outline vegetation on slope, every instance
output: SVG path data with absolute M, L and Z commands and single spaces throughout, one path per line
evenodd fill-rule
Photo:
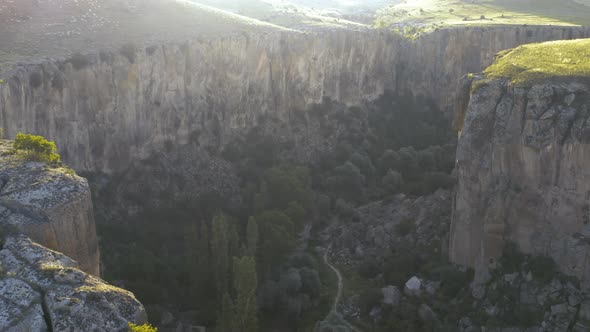
M 407 1 L 387 7 L 378 12 L 375 26 L 383 28 L 398 25 L 404 25 L 407 33 L 419 33 L 440 27 L 456 25 L 511 25 L 515 24 L 542 25 L 560 25 L 573 26 L 578 25 L 585 26 L 590 25 L 590 6 L 573 0 L 488 0 L 468 1 L 446 0 L 416 0 Z
M 455 179 L 450 175 L 454 162 L 453 135 L 449 121 L 430 103 L 412 97 L 387 94 L 367 109 L 345 108 L 328 100 L 309 111 L 313 121 L 319 124 L 318 133 L 338 143 L 337 147 L 314 164 L 300 164 L 287 157 L 293 155 L 293 146 L 266 134 L 263 127 L 253 128 L 249 134 L 227 145 L 225 150 L 213 152 L 232 163 L 240 179 L 242 192 L 239 207 L 228 203 L 232 200 L 214 193 L 162 202 L 162 206 L 144 206 L 139 214 L 121 217 L 125 222 L 107 222 L 103 214 L 97 214 L 102 254 L 106 268 L 104 276 L 107 280 L 121 282 L 147 306 L 152 322 L 160 322 L 167 310 L 179 315 L 183 312 L 193 312 L 189 318 L 196 324 L 210 327 L 228 321 L 221 318 L 239 310 L 241 301 L 235 277 L 237 269 L 231 265 L 233 258 L 254 257 L 256 266 L 258 319 L 260 330 L 307 331 L 329 312 L 335 288 L 334 272 L 327 269 L 314 249 L 318 244 L 313 237 L 305 241 L 305 227 L 321 228 L 337 216 L 344 222 L 359 220 L 355 206 L 402 192 L 412 195 L 419 195 L 453 185 Z M 116 197 L 116 185 L 94 193 L 97 200 L 97 211 L 107 211 L 99 206 L 113 206 L 100 200 Z M 146 202 L 145 192 L 140 192 L 136 202 Z
M 583 40 L 559 41 L 525 45 L 500 53 L 495 63 L 484 71 L 488 78 L 509 78 L 513 84 L 524 85 L 528 85 L 551 78 L 553 79 L 574 78 L 583 78 L 590 79 L 590 39 L 581 39 Z

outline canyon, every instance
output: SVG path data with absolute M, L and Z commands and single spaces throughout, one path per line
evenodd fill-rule
M 157 313 L 156 323 L 179 329 L 215 319 L 217 308 L 195 308 L 193 296 L 193 278 L 208 288 L 210 264 L 216 258 L 214 235 L 225 234 L 225 248 L 236 260 L 250 244 L 250 219 L 283 221 L 294 234 L 304 222 L 308 238 L 299 239 L 305 251 L 281 258 L 290 265 L 301 255 L 310 261 L 267 270 L 258 285 L 260 293 L 296 280 L 288 297 L 258 305 L 274 308 L 281 300 L 301 318 L 304 305 L 317 310 L 329 285 L 316 258 L 337 274 L 336 303 L 315 330 L 329 329 L 332 314 L 349 329 L 358 329 L 363 315 L 379 322 L 383 311 L 402 304 L 419 313 L 420 326 L 442 322 L 469 332 L 494 323 L 499 311 L 506 316 L 516 303 L 536 308 L 533 325 L 556 331 L 582 331 L 590 326 L 589 272 L 589 180 L 586 172 L 590 86 L 585 78 L 570 77 L 517 84 L 508 77 L 493 77 L 485 68 L 506 58 L 506 50 L 529 43 L 590 38 L 589 27 L 538 25 L 441 26 L 415 36 L 323 16 L 315 26 L 277 26 L 275 21 L 253 23 L 224 13 L 223 22 L 241 21 L 221 32 L 198 31 L 189 15 L 172 31 L 160 20 L 155 25 L 153 38 L 140 28 L 106 47 L 98 42 L 106 24 L 93 26 L 91 47 L 60 53 L 59 47 L 48 46 L 47 59 L 27 55 L 23 62 L 0 61 L 0 129 L 10 139 L 20 132 L 41 135 L 56 143 L 63 162 L 73 169 L 18 159 L 11 141 L 0 141 L 0 225 L 3 231 L 0 252 L 0 307 L 17 319 L 0 318 L 0 329 L 65 330 L 71 326 L 126 331 L 128 323 L 147 323 L 146 308 Z M 360 296 L 347 288 L 357 273 L 370 275 L 367 282 L 381 292 L 378 304 L 361 314 Z M 380 133 L 379 121 L 407 115 L 409 131 L 429 138 L 404 145 L 404 137 Z M 531 272 L 536 258 L 551 257 L 558 275 L 542 282 Z M 101 274 L 119 286 L 136 288 L 149 303 L 145 308 L 132 294 L 100 279 Z M 504 308 L 494 293 L 523 291 Z M 214 228 L 220 212 L 229 214 L 226 231 Z M 516 268 L 506 271 L 513 244 L 518 250 Z M 333 192 L 339 181 L 357 186 L 349 193 Z M 412 277 L 391 270 L 387 263 L 412 270 Z M 324 287 L 321 292 L 300 281 L 308 278 Z M 66 296 L 74 308 L 64 314 L 60 309 Z M 447 160 L 457 144 L 456 163 L 449 168 Z M 215 9 L 203 7 L 211 18 L 221 14 Z M 195 311 L 176 309 L 174 300 Z M 432 117 L 423 128 L 412 123 Z M 425 302 L 415 294 L 430 294 L 433 298 Z M 453 316 L 456 307 L 472 312 Z M 125 10 L 140 11 L 128 1 Z M 254 259 L 271 259 L 254 251 Z M 149 276 L 163 283 L 154 288 Z M 28 294 L 21 304 L 15 294 Z M 248 226 L 247 241 L 239 241 Z M 327 213 L 319 210 L 327 199 Z M 232 268 L 225 265 L 225 279 Z M 280 237 L 286 244 L 287 230 Z
M 522 44 L 541 41 L 578 38 L 590 35 L 588 28 L 566 27 L 531 26 L 527 27 L 473 27 L 441 29 L 413 41 L 382 31 L 341 31 L 309 33 L 281 32 L 213 38 L 198 38 L 185 43 L 139 48 L 132 60 L 119 52 L 105 52 L 87 55 L 83 66 L 77 68 L 70 59 L 17 66 L 0 86 L 0 121 L 6 135 L 10 138 L 20 131 L 40 134 L 55 141 L 64 160 L 77 171 L 113 174 L 124 170 L 135 160 L 142 160 L 169 144 L 180 145 L 197 142 L 201 146 L 220 149 L 235 136 L 257 126 L 266 117 L 274 119 L 284 127 L 283 136 L 289 136 L 289 125 L 295 117 L 310 118 L 305 111 L 327 98 L 351 106 L 376 98 L 388 90 L 430 99 L 443 110 L 450 113 L 457 99 L 458 80 L 467 73 L 481 71 L 491 63 L 495 53 Z

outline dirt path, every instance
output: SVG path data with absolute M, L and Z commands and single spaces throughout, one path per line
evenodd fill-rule
M 324 321 L 335 322 L 339 325 L 348 329 L 348 331 L 359 332 L 363 332 L 348 322 L 342 315 L 338 313 L 338 305 L 340 301 L 342 295 L 343 285 L 343 278 L 341 273 L 334 265 L 329 262 L 328 256 L 331 246 L 331 245 L 325 250 L 323 258 L 325 264 L 333 270 L 337 277 L 338 281 L 338 287 L 331 310 L 327 316 Z
M 329 246 L 325 251 L 324 256 L 324 260 L 325 264 L 331 268 L 333 270 L 337 277 L 338 281 L 338 288 L 331 310 L 330 314 L 337 313 L 337 307 L 340 300 L 342 294 L 343 284 L 343 280 L 341 272 L 333 265 L 328 261 L 328 255 L 330 248 Z

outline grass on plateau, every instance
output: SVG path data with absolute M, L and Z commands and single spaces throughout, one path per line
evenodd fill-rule
M 485 73 L 488 78 L 509 78 L 513 84 L 520 85 L 529 85 L 549 79 L 571 78 L 590 79 L 590 39 L 579 39 L 581 40 L 547 42 L 543 43 L 524 45 L 511 50 L 505 51 L 499 54 L 494 64 L 486 69 Z
M 474 1 L 458 0 L 414 0 L 412 1 L 404 1 L 398 4 L 389 6 L 379 11 L 376 20 L 376 27 L 386 28 L 396 24 L 407 25 L 417 25 L 427 30 L 441 27 L 457 25 L 473 25 L 477 26 L 490 25 L 550 25 L 573 26 L 590 26 L 590 1 L 572 0 L 478 0 Z

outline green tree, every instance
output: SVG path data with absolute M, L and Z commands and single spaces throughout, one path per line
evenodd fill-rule
M 223 332 L 238 332 L 235 328 L 236 316 L 235 306 L 229 294 L 227 292 L 223 294 L 221 304 L 220 310 L 218 312 L 216 323 L 216 330 Z
M 219 215 L 214 218 L 212 225 L 212 233 L 211 250 L 213 258 L 214 271 L 216 282 L 217 297 L 221 300 L 221 296 L 227 292 L 230 262 L 229 257 L 229 251 L 228 228 L 226 217 L 222 215 Z
M 233 264 L 235 273 L 234 282 L 234 286 L 236 293 L 236 304 L 235 308 L 236 316 L 236 330 L 239 332 L 257 332 L 257 311 L 256 296 L 257 282 L 256 265 L 254 257 L 247 257 L 234 258 Z
M 236 223 L 229 220 L 227 220 L 228 234 L 228 253 L 229 257 L 234 257 L 241 256 L 240 243 L 240 238 L 237 229 Z
M 297 202 L 293 201 L 294 202 L 290 202 L 285 212 L 289 217 L 292 221 L 294 223 L 298 226 L 301 226 L 305 220 L 306 214 L 306 212 L 304 208 Z
M 338 197 L 345 198 L 349 200 L 355 200 L 359 198 L 359 193 L 362 192 L 363 183 L 365 182 L 365 178 L 358 167 L 349 161 L 335 168 L 334 171 L 335 175 L 327 179 L 327 184 L 331 191 Z
M 255 218 L 251 217 L 250 217 L 247 224 L 247 246 L 246 255 L 252 257 L 256 257 L 257 248 L 258 244 L 258 225 Z
M 399 158 L 400 158 L 398 153 L 392 150 L 385 150 L 381 156 L 378 163 L 379 167 L 379 171 L 381 175 L 385 175 L 390 169 L 394 169 L 399 166 Z
M 390 169 L 387 173 L 383 178 L 382 181 L 382 185 L 387 193 L 392 194 L 398 193 L 401 189 L 403 182 L 402 175 L 398 172 Z
M 199 268 L 204 268 L 210 266 L 209 230 L 208 223 L 206 222 L 200 222 L 200 228 L 198 236 L 197 251 L 197 256 Z
M 283 213 L 278 211 L 267 211 L 255 217 L 259 228 L 258 264 L 261 271 L 268 271 L 271 266 L 277 266 L 284 261 L 285 256 L 293 250 L 295 241 L 294 236 L 294 228 L 289 217 Z
M 418 172 L 417 153 L 413 147 L 403 147 L 398 152 L 399 160 L 399 164 L 394 168 L 401 172 L 404 177 L 414 176 Z
M 311 179 L 309 174 L 309 170 L 305 167 L 289 166 L 282 166 L 269 169 L 265 175 L 264 179 L 265 187 L 267 191 L 267 208 L 285 210 L 291 202 L 296 202 L 305 208 L 309 207 L 311 194 Z

